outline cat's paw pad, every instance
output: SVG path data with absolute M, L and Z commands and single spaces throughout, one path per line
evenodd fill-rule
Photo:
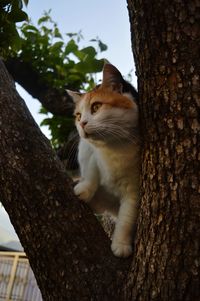
M 90 200 L 93 197 L 94 193 L 94 192 L 91 186 L 87 183 L 83 182 L 79 182 L 74 188 L 74 192 L 76 196 L 77 196 L 82 200 L 86 202 Z
M 111 249 L 114 255 L 118 257 L 128 257 L 132 254 L 133 250 L 132 245 L 113 241 L 111 245 Z

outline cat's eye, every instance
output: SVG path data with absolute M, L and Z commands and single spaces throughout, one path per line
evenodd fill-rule
M 80 121 L 81 117 L 81 113 L 76 113 L 76 120 L 79 121 Z
M 93 114 L 97 112 L 102 105 L 102 103 L 96 102 L 92 104 L 91 109 L 91 113 Z

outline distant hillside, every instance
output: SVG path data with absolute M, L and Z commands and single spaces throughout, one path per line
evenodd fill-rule
M 21 245 L 19 241 L 10 241 L 7 243 L 3 244 L 4 247 L 11 250 L 19 251 L 23 251 L 23 247 Z
M 15 236 L 11 234 L 2 227 L 0 225 L 0 246 L 2 246 L 4 247 L 12 250 L 23 251 L 23 249 L 19 241 L 16 236 Z

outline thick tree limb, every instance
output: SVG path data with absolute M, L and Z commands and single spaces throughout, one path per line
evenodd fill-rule
M 31 64 L 23 61 L 18 58 L 8 58 L 5 63 L 6 66 L 9 72 L 12 76 L 15 81 L 19 84 L 30 94 L 35 98 L 37 98 L 46 109 L 53 114 L 63 116 L 72 116 L 74 106 L 71 97 L 65 91 L 61 91 L 51 87 L 44 82 L 41 81 L 41 77 L 39 73 L 32 68 Z
M 171 1 L 127 0 L 131 25 L 132 39 L 137 72 L 139 79 L 140 109 L 144 139 L 142 162 L 142 195 L 136 243 L 136 255 L 129 274 L 125 300 L 130 297 L 134 300 L 177 301 L 200 300 L 200 276 L 199 245 L 200 229 L 199 225 L 200 217 L 200 162 L 199 158 L 200 142 L 199 136 L 200 130 L 199 109 L 200 105 L 199 64 L 200 19 L 199 10 L 199 1 Z
M 0 140 L 1 144 L 0 151 L 0 198 L 9 215 L 32 266 L 34 272 L 43 296 L 44 300 L 82 301 L 87 300 L 121 300 L 117 293 L 120 289 L 130 261 L 115 258 L 110 250 L 110 242 L 96 219 L 87 206 L 76 199 L 72 192 L 70 179 L 67 177 L 62 165 L 57 158 L 48 141 L 41 132 L 28 111 L 23 101 L 17 93 L 11 80 L 2 62 L 0 62 Z

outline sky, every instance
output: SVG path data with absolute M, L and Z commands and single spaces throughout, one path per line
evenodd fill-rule
M 137 82 L 135 74 L 133 58 L 131 47 L 130 27 L 126 0 L 103 0 L 99 1 L 89 0 L 44 0 L 40 1 L 30 0 L 26 11 L 33 22 L 36 24 L 37 20 L 42 16 L 43 12 L 51 9 L 51 15 L 54 21 L 57 22 L 59 28 L 62 34 L 72 32 L 78 32 L 81 30 L 84 37 L 83 46 L 87 46 L 90 39 L 96 38 L 97 36 L 108 46 L 108 50 L 102 54 L 108 61 L 117 67 L 125 77 L 132 69 L 132 82 L 135 87 L 137 86 Z M 39 125 L 42 120 L 43 116 L 38 113 L 40 106 L 39 102 L 31 97 L 27 92 L 17 85 L 18 91 L 26 103 L 33 116 Z M 13 233 L 14 231 L 10 224 L 9 220 L 4 209 L 0 207 L 0 226 L 1 226 Z M 49 131 L 43 127 L 41 129 L 48 138 L 49 136 Z

